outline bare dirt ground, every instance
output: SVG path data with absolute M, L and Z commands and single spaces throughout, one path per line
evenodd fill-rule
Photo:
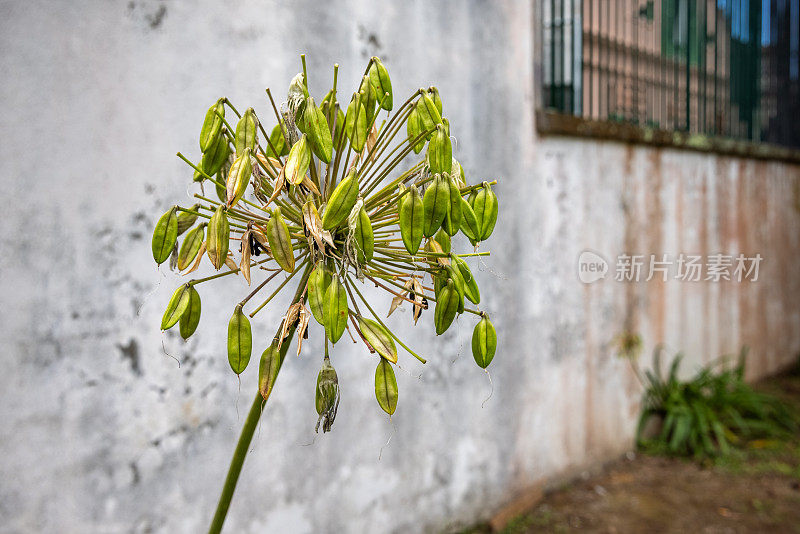
M 503 531 L 509 534 L 550 532 L 629 533 L 800 533 L 800 434 L 789 440 L 751 442 L 745 450 L 705 464 L 689 460 L 632 454 L 608 465 L 600 475 L 573 483 L 547 494 L 535 508 L 511 521 Z M 759 389 L 778 395 L 800 410 L 800 376 L 796 373 L 771 379 L 758 385 Z M 472 533 L 491 532 L 489 525 L 481 525 L 465 532 Z

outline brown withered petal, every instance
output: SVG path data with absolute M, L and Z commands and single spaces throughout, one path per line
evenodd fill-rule
M 247 283 L 249 286 L 251 283 L 250 267 L 251 255 L 251 250 L 249 244 L 250 237 L 253 232 L 250 228 L 243 233 L 241 240 L 242 243 L 241 250 L 242 255 L 240 265 L 241 272 Z
M 205 240 L 201 245 L 193 264 L 188 270 L 183 273 L 183 275 L 187 275 L 195 271 L 199 266 L 204 255 L 206 251 L 206 245 Z
M 269 203 L 273 202 L 282 192 L 285 186 L 286 181 L 285 176 L 285 172 L 283 167 L 281 167 L 279 174 L 275 181 L 273 193 L 269 200 L 268 204 Z
M 239 269 L 234 259 L 232 252 L 229 251 L 225 261 L 226 267 L 227 265 L 231 271 Z
M 313 201 L 309 200 L 303 205 L 302 211 L 304 226 L 306 230 L 316 243 L 320 251 L 324 250 L 324 245 L 322 223 L 321 219 L 315 206 Z
M 391 315 L 405 300 L 402 295 L 398 296 L 394 296 L 392 299 L 389 312 L 388 311 L 387 317 Z M 404 285 L 405 290 L 404 293 L 408 293 L 408 298 L 414 300 L 414 295 L 412 290 L 414 278 L 410 278 Z
M 298 302 L 291 305 L 287 311 L 286 315 L 285 315 L 278 342 L 278 349 L 280 349 L 281 345 L 288 335 L 288 332 L 291 327 L 298 319 L 300 310 L 303 305 L 299 302 Z
M 301 353 L 302 343 L 305 338 L 306 340 L 308 336 L 308 332 L 307 330 L 309 322 L 312 316 L 311 311 L 302 304 L 299 310 L 298 325 L 296 330 L 297 334 L 297 356 L 299 357 Z
M 311 192 L 318 196 L 322 196 L 318 188 L 313 182 L 308 175 L 304 175 L 301 185 L 306 188 Z

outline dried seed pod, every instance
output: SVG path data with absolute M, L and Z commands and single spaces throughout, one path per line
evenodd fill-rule
M 206 243 L 206 251 L 215 269 L 219 270 L 224 264 L 228 254 L 230 227 L 224 206 L 220 205 L 212 216 L 209 222 Z
M 340 396 L 337 374 L 330 362 L 329 358 L 325 357 L 317 379 L 315 398 L 315 405 L 318 415 L 318 420 L 314 432 L 318 432 L 320 424 L 322 424 L 323 432 L 329 432 L 335 419 L 338 408 Z
M 349 314 L 348 308 L 346 291 L 338 276 L 336 275 L 329 285 L 325 295 L 324 308 L 325 330 L 327 335 L 331 342 L 336 343 L 341 337 L 346 327 Z
M 270 133 L 268 146 L 266 151 L 268 156 L 276 159 L 289 153 L 289 148 L 284 138 L 283 131 L 281 124 L 277 124 Z
M 287 93 L 289 108 L 295 112 L 295 117 L 299 117 L 302 116 L 304 110 L 305 102 L 309 95 L 305 78 L 303 73 L 298 73 L 292 79 Z M 301 121 L 297 122 L 298 128 L 302 131 Z
M 215 104 L 210 107 L 206 114 L 199 138 L 201 152 L 205 153 L 214 143 L 220 134 L 223 124 L 223 120 L 225 112 L 224 103 L 224 99 L 220 98 Z
M 206 175 L 211 176 L 219 172 L 227 160 L 231 153 L 228 140 L 225 134 L 227 130 L 223 127 L 220 134 L 209 149 L 203 153 L 199 167 Z M 194 181 L 202 181 L 206 178 L 201 174 L 195 171 Z
M 269 245 L 272 255 L 281 268 L 290 273 L 294 271 L 295 261 L 291 239 L 288 227 L 283 219 L 279 206 L 273 211 L 273 215 L 268 222 L 266 228 L 266 232 Z
M 434 323 L 437 336 L 443 334 L 451 325 L 462 301 L 456 290 L 452 279 L 448 279 L 447 284 L 442 287 L 437 298 L 434 314 Z
M 423 131 L 418 109 L 418 104 L 412 104 L 412 109 L 407 119 L 407 135 L 410 143 L 417 138 Z M 424 139 L 420 139 L 413 147 L 414 152 L 417 154 L 424 148 L 425 144 Z
M 198 217 L 197 212 L 201 204 L 195 204 L 189 209 L 193 212 L 185 211 L 179 212 L 177 216 L 177 236 L 179 236 L 194 225 Z
M 262 354 L 259 364 L 259 380 L 258 378 L 259 391 L 263 399 L 267 401 L 273 388 L 282 363 L 281 353 L 274 341 Z
M 441 229 L 434 235 L 433 239 L 438 242 L 441 247 L 442 252 L 446 254 L 450 254 L 451 250 L 451 240 L 449 235 L 442 229 Z
M 424 216 L 424 206 L 422 197 L 416 186 L 412 186 L 409 191 L 400 198 L 399 207 L 399 223 L 402 240 L 409 254 L 414 255 L 418 252 L 423 236 Z
M 179 328 L 180 334 L 184 340 L 188 339 L 195 331 L 199 323 L 201 312 L 201 300 L 199 294 L 193 286 L 190 286 L 189 295 L 189 302 L 179 321 Z
M 177 323 L 185 312 L 189 304 L 191 296 L 191 285 L 187 283 L 177 288 L 173 294 L 162 318 L 161 326 L 161 330 L 167 330 Z
M 495 329 L 485 313 L 474 329 L 472 339 L 472 348 L 473 356 L 478 366 L 484 369 L 490 364 L 496 352 L 497 338 Z
M 252 332 L 250 322 L 246 315 L 243 313 L 241 303 L 235 307 L 234 312 L 229 322 L 227 346 L 229 363 L 234 373 L 238 375 L 242 373 L 246 368 L 250 360 L 252 349 Z
M 473 203 L 473 207 L 480 230 L 480 240 L 484 241 L 491 235 L 497 219 L 498 211 L 498 203 L 497 198 L 488 182 L 483 182 L 483 187 L 476 195 Z
M 436 129 L 428 145 L 427 154 L 427 160 L 431 173 L 445 173 L 450 174 L 453 160 L 452 153 L 452 146 L 450 138 L 446 133 L 443 125 L 439 124 Z
M 357 216 L 354 233 L 354 239 L 357 250 L 357 261 L 361 264 L 365 264 L 372 260 L 374 252 L 374 235 L 370 219 L 366 210 L 362 205 Z
M 380 356 L 393 363 L 397 363 L 397 350 L 393 339 L 390 333 L 384 326 L 377 322 L 372 320 L 357 316 L 358 327 L 364 337 Z
M 176 243 L 178 232 L 178 228 L 177 207 L 173 207 L 161 216 L 154 229 L 151 246 L 154 260 L 159 265 L 167 260 L 171 255 Z
M 202 224 L 189 232 L 184 239 L 178 255 L 177 267 L 180 272 L 187 269 L 192 263 L 197 255 L 202 244 L 205 238 L 205 224 Z
M 345 221 L 357 200 L 359 191 L 359 186 L 355 171 L 351 171 L 344 180 L 337 185 L 330 197 L 323 215 L 322 224 L 324 230 L 331 230 L 335 228 Z
M 440 115 L 443 113 L 442 101 L 440 95 L 439 90 L 434 86 L 430 86 L 427 92 L 433 101 L 436 108 Z
M 315 319 L 324 326 L 325 322 L 324 317 L 324 312 L 325 308 L 324 301 L 327 290 L 331 283 L 332 278 L 331 274 L 323 262 L 318 262 L 315 268 L 310 274 L 307 286 L 307 295 L 309 306 Z
M 252 175 L 251 149 L 246 147 L 234 161 L 231 167 L 226 181 L 227 207 L 234 207 L 243 197 Z
M 350 142 L 354 151 L 361 152 L 367 139 L 368 131 L 368 121 L 366 109 L 359 99 L 354 96 L 347 108 L 345 123 L 345 134 Z M 356 107 L 357 100 L 360 104 Z
M 253 107 L 247 109 L 237 124 L 235 135 L 235 151 L 237 155 L 242 154 L 246 148 L 250 148 L 251 152 L 255 150 L 257 142 L 257 119 Z
M 462 217 L 462 198 L 454 177 L 446 175 L 449 189 L 449 204 L 442 227 L 448 235 L 452 236 L 456 234 L 460 228 Z
M 386 359 L 381 359 L 378 364 L 375 374 L 375 394 L 379 405 L 387 414 L 391 415 L 395 412 L 398 400 L 398 389 L 394 371 L 390 363 Z
M 438 110 L 429 94 L 421 90 L 422 95 L 420 99 L 418 100 L 417 105 L 421 127 L 421 132 L 428 132 L 426 135 L 426 139 L 430 140 L 434 130 L 438 124 L 442 124 L 441 114 Z
M 464 281 L 464 296 L 473 303 L 476 304 L 480 304 L 480 292 L 477 283 L 466 262 L 461 258 L 455 255 L 451 255 L 451 259 Z
M 389 112 L 393 107 L 392 84 L 387 70 L 378 57 L 373 57 L 369 72 L 369 78 L 370 84 L 377 97 L 378 102 L 381 102 L 381 107 Z
M 477 219 L 472 207 L 466 199 L 461 199 L 462 210 L 461 231 L 470 241 L 474 246 L 479 242 L 480 230 Z
M 304 133 L 297 142 L 292 147 L 289 153 L 284 169 L 285 179 L 296 185 L 302 183 L 303 179 L 308 171 L 311 161 L 311 150 L 308 143 L 307 137 Z
M 448 181 L 443 175 L 437 174 L 426 190 L 423 199 L 423 211 L 424 215 L 423 234 L 426 238 L 433 236 L 442 224 L 449 209 L 450 203 L 450 189 Z
M 306 101 L 305 109 L 302 118 L 305 133 L 308 138 L 312 152 L 322 161 L 327 164 L 331 162 L 332 150 L 333 147 L 331 133 L 324 114 L 315 103 L 313 97 L 309 97 Z

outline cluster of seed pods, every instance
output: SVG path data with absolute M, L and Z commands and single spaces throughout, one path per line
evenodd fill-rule
M 432 318 L 437 335 L 446 332 L 457 315 L 467 312 L 479 317 L 472 336 L 472 353 L 477 364 L 485 370 L 496 352 L 497 334 L 486 313 L 479 310 L 480 290 L 465 258 L 488 255 L 477 247 L 491 235 L 498 216 L 498 201 L 489 181 L 467 186 L 464 169 L 453 155 L 449 121 L 442 116 L 442 102 L 437 88 L 419 89 L 395 110 L 390 76 L 379 58 L 373 57 L 344 110 L 338 99 L 338 66 L 334 66 L 333 87 L 318 104 L 309 93 L 304 56 L 303 71 L 291 80 L 286 102 L 278 107 L 267 89 L 276 123 L 268 134 L 253 107 L 241 113 L 224 97 L 208 109 L 198 139 L 202 155 L 198 164 L 178 154 L 194 171 L 193 180 L 198 183 L 197 203 L 190 207 L 174 206 L 156 222 L 152 243 L 153 258 L 159 265 L 165 262 L 185 276 L 196 271 L 207 257 L 216 273 L 180 284 L 168 304 L 161 323 L 162 331 L 178 325 L 183 339 L 193 335 L 200 323 L 201 301 L 198 285 L 238 273 L 251 289 L 235 306 L 228 326 L 228 358 L 231 369 L 239 375 L 248 367 L 253 349 L 251 319 L 285 288 L 294 286 L 292 301 L 259 361 L 259 391 L 265 400 L 269 397 L 293 336 L 297 341 L 298 356 L 313 320 L 325 329 L 325 351 L 316 386 L 317 429 L 330 430 L 339 406 L 339 385 L 328 347 L 340 341 L 345 333 L 379 356 L 375 376 L 375 391 L 379 406 L 391 416 L 397 407 L 398 391 L 393 367 L 398 361 L 398 345 L 424 363 L 424 359 L 393 332 L 358 288 L 368 281 L 393 296 L 389 314 L 406 302 L 411 306 L 414 325 L 433 302 Z M 455 254 L 450 239 L 460 231 L 475 249 L 471 252 Z M 250 301 L 271 285 L 276 286 L 260 304 L 251 308 Z M 213 186 L 217 199 L 205 195 L 205 186 Z M 236 125 L 227 122 L 235 114 Z

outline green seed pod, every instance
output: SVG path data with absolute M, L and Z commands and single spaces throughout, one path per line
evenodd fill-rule
M 305 109 L 302 118 L 303 125 L 312 151 L 320 160 L 327 164 L 331 162 L 332 150 L 333 146 L 330 128 L 323 113 L 315 103 L 313 97 L 309 97 L 306 101 Z
M 444 117 L 442 119 L 442 123 L 444 127 L 446 135 L 449 137 L 450 135 L 450 126 L 449 119 L 448 119 Z
M 179 271 L 182 271 L 188 268 L 192 263 L 197 255 L 205 237 L 205 224 L 202 224 L 189 232 L 184 239 L 179 252 L 177 266 Z
M 414 255 L 418 252 L 423 236 L 424 214 L 424 206 L 422 197 L 416 186 L 412 186 L 411 189 L 400 198 L 399 209 L 399 223 L 402 240 L 409 254 Z
M 436 108 L 440 115 L 441 115 L 443 111 L 442 102 L 438 88 L 433 86 L 428 89 L 428 94 L 433 101 Z
M 279 206 L 273 211 L 273 215 L 268 222 L 266 228 L 268 241 L 272 255 L 281 268 L 290 273 L 294 271 L 295 261 L 291 239 L 288 227 L 283 219 Z
M 187 283 L 177 288 L 173 294 L 162 318 L 161 326 L 161 330 L 167 330 L 177 323 L 186 310 L 189 304 L 191 296 L 191 285 Z
M 351 171 L 344 180 L 337 185 L 330 197 L 323 216 L 322 224 L 324 230 L 331 230 L 335 228 L 345 221 L 357 200 L 359 191 L 359 186 L 355 171 Z
M 340 396 L 337 373 L 331 364 L 329 359 L 326 357 L 317 378 L 315 398 L 315 406 L 319 417 L 314 431 L 318 432 L 321 423 L 324 433 L 331 430 L 337 412 Z
M 179 322 L 179 328 L 180 334 L 184 340 L 188 339 L 195 331 L 199 323 L 201 312 L 201 300 L 199 294 L 192 285 L 190 288 L 189 302 L 184 312 L 181 316 Z
M 234 161 L 231 167 L 226 181 L 227 207 L 234 207 L 243 197 L 252 175 L 251 149 L 246 147 Z
M 369 82 L 369 77 L 364 75 L 359 89 L 359 93 L 361 96 L 361 102 L 363 105 L 366 112 L 366 122 L 368 127 L 373 122 L 373 118 L 375 114 L 377 104 L 380 98 Z
M 221 98 L 213 105 L 209 109 L 206 114 L 200 135 L 200 146 L 201 152 L 205 153 L 214 143 L 220 134 L 223 124 L 223 120 L 225 112 L 224 103 L 224 99 Z
M 237 155 L 242 154 L 246 148 L 250 148 L 251 152 L 255 150 L 257 142 L 257 120 L 253 107 L 247 109 L 237 125 L 235 135 L 235 151 Z
M 272 130 L 269 137 L 269 141 L 266 152 L 268 156 L 277 159 L 281 156 L 286 156 L 289 152 L 289 148 L 285 141 L 281 124 L 277 124 Z
M 211 261 L 213 266 L 218 270 L 224 265 L 229 249 L 229 241 L 230 227 L 224 206 L 220 205 L 212 216 L 209 222 L 208 231 L 206 242 L 206 248 L 208 256 Z
M 250 360 L 252 349 L 252 332 L 250 322 L 246 315 L 243 313 L 241 303 L 235 307 L 234 312 L 229 322 L 227 343 L 229 363 L 234 373 L 238 375 L 242 373 L 246 368 Z
M 432 274 L 434 285 L 434 295 L 437 301 L 440 297 L 441 289 L 446 286 L 447 280 L 446 271 L 441 272 L 443 273 L 437 274 Z
M 324 308 L 325 310 L 324 301 L 326 292 L 331 283 L 332 278 L 331 274 L 323 262 L 319 262 L 311 273 L 307 285 L 307 297 L 310 309 L 315 318 L 320 324 L 324 326 Z
M 359 212 L 354 233 L 354 238 L 357 249 L 357 259 L 360 264 L 365 264 L 372 260 L 374 252 L 374 235 L 369 216 L 365 208 L 362 206 Z
M 427 156 L 428 163 L 431 173 L 450 173 L 453 161 L 451 140 L 445 132 L 444 125 L 438 125 L 428 145 Z
M 474 328 L 472 339 L 472 348 L 473 356 L 478 366 L 484 369 L 490 364 L 496 352 L 497 338 L 495 329 L 485 314 Z
M 456 267 L 464 281 L 464 296 L 474 304 L 480 304 L 480 292 L 477 283 L 466 262 L 461 258 L 455 255 L 451 255 L 451 261 Z
M 227 202 L 227 193 L 226 188 L 224 185 L 227 178 L 227 174 L 222 175 L 222 170 L 217 176 L 217 182 L 220 182 L 215 184 L 215 190 L 219 200 L 224 204 L 228 203 Z
M 441 245 L 442 250 L 445 254 L 449 254 L 451 250 L 451 240 L 449 235 L 442 229 L 441 229 L 434 235 L 433 239 Z
M 453 281 L 453 287 L 455 288 L 456 292 L 462 301 L 466 294 L 465 289 L 466 283 L 459 269 L 451 264 L 445 268 L 448 278 Z M 458 312 L 461 313 L 463 310 Z
M 442 226 L 445 231 L 451 236 L 455 235 L 460 228 L 462 216 L 462 198 L 454 177 L 443 175 L 447 177 L 447 181 L 449 189 L 449 206 Z
M 450 203 L 450 188 L 447 179 L 442 175 L 436 174 L 426 190 L 423 199 L 423 211 L 424 215 L 423 234 L 426 237 L 432 237 L 442 224 L 448 211 Z
M 198 217 L 197 212 L 201 204 L 195 204 L 190 208 L 194 213 L 182 211 L 177 214 L 177 236 L 183 235 L 182 234 L 194 225 Z
M 463 198 L 461 199 L 462 211 L 461 232 L 467 237 L 474 246 L 479 242 L 480 231 L 476 216 L 469 202 Z
M 178 233 L 178 226 L 177 207 L 172 207 L 169 211 L 163 214 L 155 226 L 151 246 L 154 260 L 159 265 L 169 259 L 176 242 Z
M 421 132 L 427 132 L 426 139 L 430 140 L 436 125 L 442 124 L 442 120 L 441 115 L 430 96 L 426 93 L 423 93 L 420 99 L 417 103 L 417 108 L 421 125 Z
M 337 275 L 331 282 L 326 292 L 325 299 L 324 315 L 325 323 L 325 330 L 328 337 L 332 343 L 336 343 L 341 337 L 346 327 L 349 314 L 348 309 L 346 290 Z
M 391 365 L 387 360 L 381 359 L 378 364 L 375 374 L 375 394 L 379 405 L 387 414 L 391 415 L 395 412 L 398 400 L 398 389 L 395 374 Z
M 484 241 L 491 235 L 497 219 L 498 211 L 498 203 L 497 198 L 488 182 L 483 182 L 483 187 L 476 195 L 473 203 L 473 207 L 480 230 L 480 240 Z
M 369 80 L 373 90 L 377 97 L 377 101 L 380 102 L 383 100 L 381 107 L 389 112 L 393 106 L 392 87 L 390 78 L 387 70 L 378 57 L 372 57 L 373 62 L 369 70 Z
M 352 146 L 353 150 L 357 152 L 361 152 L 365 144 L 368 133 L 368 122 L 366 109 L 363 103 L 356 107 L 356 100 L 355 96 L 348 106 L 345 121 L 345 133 Z
M 418 104 L 412 104 L 412 109 L 407 119 L 407 134 L 410 143 L 422 133 L 422 125 L 418 110 Z M 420 139 L 413 147 L 414 152 L 417 154 L 424 148 L 425 144 L 424 139 Z
M 390 333 L 384 326 L 377 322 L 357 315 L 357 320 L 359 329 L 364 337 L 380 356 L 392 363 L 397 363 L 397 350 L 393 339 Z
M 294 185 L 301 184 L 310 166 L 312 153 L 308 141 L 306 134 L 303 134 L 297 142 L 291 147 L 284 169 L 285 179 Z
M 281 353 L 274 341 L 262 354 L 259 364 L 259 391 L 265 402 L 269 397 L 273 388 L 282 363 Z
M 437 298 L 434 314 L 434 322 L 437 335 L 444 333 L 451 325 L 457 313 L 461 299 L 456 290 L 452 279 L 448 279 L 447 284 L 441 289 Z
M 207 176 L 212 176 L 220 170 L 227 160 L 231 152 L 226 134 L 226 130 L 223 126 L 222 132 L 208 150 L 203 153 L 199 167 Z M 206 178 L 195 170 L 194 181 L 202 181 Z
M 326 96 L 321 105 L 320 108 L 328 123 L 329 130 L 332 135 L 333 148 L 336 148 L 339 144 L 341 135 L 343 134 L 346 120 L 345 114 L 338 105 L 338 103 L 331 104 L 332 92 L 329 92 Z M 329 110 L 332 104 L 334 108 L 334 111 Z M 335 135 L 334 132 L 334 125 L 335 127 Z

